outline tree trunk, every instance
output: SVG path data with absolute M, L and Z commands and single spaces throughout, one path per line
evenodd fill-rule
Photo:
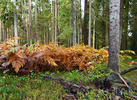
M 54 25 L 55 29 L 55 42 L 57 42 L 57 32 L 58 34 L 57 25 L 58 14 L 57 10 L 58 12 L 57 0 L 55 0 L 55 27 Z
M 106 27 L 105 40 L 105 45 L 107 48 L 108 44 L 108 33 L 109 35 L 108 28 L 108 20 L 106 23 Z
M 29 31 L 28 26 L 28 18 L 29 20 L 28 16 L 25 16 L 24 20 L 25 20 L 26 33 L 25 31 L 26 35 L 25 33 L 25 39 L 28 43 L 29 41 L 29 36 L 28 29 Z M 24 5 L 27 6 L 27 2 L 28 1 L 24 0 Z M 24 11 L 24 14 L 26 14 L 26 11 Z
M 55 26 L 54 28 L 55 22 L 55 5 L 54 7 L 55 3 L 54 0 L 52 0 L 52 42 L 55 42 Z
M 18 37 L 17 28 L 17 11 L 15 9 L 14 16 L 14 36 L 17 37 Z M 16 8 L 16 0 L 14 0 L 14 4 Z M 18 40 L 16 38 L 15 43 L 18 44 Z
M 76 11 L 75 0 L 72 0 L 72 15 L 73 27 L 73 46 L 77 45 L 76 44 Z
M 88 41 L 88 45 L 91 46 L 91 27 L 92 29 L 91 25 L 92 27 L 91 22 L 91 10 L 92 12 L 91 4 L 91 0 L 89 0 L 89 33 L 88 38 L 89 36 Z
M 26 17 L 25 18 L 26 29 L 27 27 L 26 31 L 27 29 L 26 36 L 26 40 L 29 44 L 29 32 L 28 23 L 28 19 L 30 18 Z
M 45 36 L 46 34 L 45 38 L 46 36 L 46 41 L 45 39 L 47 45 L 49 42 L 49 36 L 48 25 L 46 25 L 46 32 Z
M 109 4 L 110 14 L 110 28 L 109 32 L 110 30 L 109 41 L 109 54 L 108 63 L 108 67 L 117 72 L 119 72 L 119 59 L 120 43 L 120 0 L 110 0 L 110 6 Z
M 123 10 L 123 0 L 120 0 L 120 33 L 119 40 L 120 38 L 119 44 L 121 49 L 121 41 L 123 30 L 122 24 L 123 22 L 123 16 L 122 18 Z
M 4 25 L 5 24 L 1 23 L 2 34 L 1 35 L 1 40 L 3 43 L 4 39 Z
M 127 43 L 128 31 L 128 27 L 129 13 L 129 1 L 126 1 L 126 3 L 125 7 L 126 5 L 125 9 L 126 13 L 125 17 L 124 30 L 125 30 L 124 33 L 124 48 L 122 49 L 126 50 L 127 48 Z
M 3 37 L 4 40 L 7 39 L 7 29 L 5 23 L 4 26 L 4 39 Z
M 108 45 L 109 39 L 108 41 L 109 31 L 109 11 L 108 2 L 106 5 L 106 20 L 105 25 L 106 23 L 105 31 L 106 29 L 105 34 L 105 47 L 109 46 Z
M 87 45 L 88 45 L 88 2 L 89 1 L 85 0 L 85 4 L 84 13 L 84 44 Z
M 80 44 L 80 30 L 79 23 L 78 23 L 77 26 L 77 34 L 78 32 L 77 37 L 77 44 Z M 75 17 L 77 18 L 77 22 L 80 22 L 79 21 L 79 19 L 80 18 Z M 78 15 L 78 17 L 79 17 L 79 16 Z
M 81 0 L 79 0 L 79 20 L 78 31 L 79 29 L 78 36 L 78 44 L 82 43 L 82 25 L 81 12 Z
M 35 0 L 35 31 L 34 38 L 34 42 L 38 41 L 37 40 L 37 0 Z
M 29 34 L 30 44 L 32 44 L 32 36 L 33 38 L 32 31 L 32 13 L 31 4 L 31 0 L 29 0 L 29 33 L 28 31 Z
M 95 35 L 96 23 L 96 16 L 94 14 L 93 24 L 94 28 L 93 26 L 93 40 L 92 38 L 93 42 L 92 41 L 93 44 L 92 45 L 95 50 Z
M 0 19 L 0 43 L 2 40 L 2 21 Z M 0 14 L 1 14 L 1 13 L 0 12 Z

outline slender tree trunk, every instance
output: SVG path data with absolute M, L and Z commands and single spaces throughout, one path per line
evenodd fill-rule
M 117 72 L 119 72 L 119 59 L 120 43 L 120 0 L 110 0 L 110 7 L 109 5 L 110 11 L 110 28 L 109 43 L 109 54 L 108 63 L 108 67 Z
M 84 44 L 87 45 L 88 45 L 88 2 L 89 1 L 85 0 L 85 4 L 84 13 Z
M 26 31 L 27 29 L 26 36 L 26 40 L 29 44 L 29 32 L 28 23 L 28 19 L 29 19 L 27 15 L 25 18 L 26 29 L 27 27 Z
M 77 37 L 77 44 L 80 44 L 80 31 L 79 24 L 78 22 L 77 29 L 77 34 L 78 32 Z M 79 19 L 76 21 L 79 22 Z
M 108 33 L 109 35 L 108 26 L 108 20 L 106 23 L 106 27 L 105 40 L 105 45 L 107 48 L 108 44 Z
M 60 33 L 59 22 L 58 20 L 59 16 L 59 11 L 60 5 L 59 0 L 57 0 L 57 35 L 61 34 Z M 59 42 L 59 39 L 56 40 Z
M 34 38 L 34 42 L 38 41 L 37 40 L 37 0 L 35 0 L 35 31 Z
M 1 36 L 1 40 L 3 43 L 4 39 L 4 26 L 2 22 L 1 24 L 2 33 Z
M 0 43 L 2 40 L 2 21 L 0 19 Z M 1 13 L 0 12 L 0 14 L 1 14 Z
M 94 44 L 92 45 L 95 50 L 95 37 L 96 25 L 96 16 L 94 14 L 93 24 L 94 28 L 93 26 L 93 40 L 92 38 L 93 42 L 92 43 Z
M 109 40 L 108 41 L 109 31 L 109 8 L 107 3 L 106 6 L 106 23 L 105 21 L 106 25 L 105 38 L 105 45 L 107 48 L 108 44 Z
M 7 29 L 4 23 L 4 40 L 8 39 L 7 38 Z
M 57 33 L 58 35 L 57 24 L 58 14 L 57 10 L 58 12 L 57 0 L 55 0 L 55 27 L 54 25 L 55 29 L 55 43 L 57 40 Z
M 73 27 L 73 44 L 75 47 L 76 43 L 76 9 L 75 0 L 72 0 L 72 15 Z
M 82 25 L 81 12 L 81 0 L 78 0 L 79 9 L 78 22 L 78 44 L 82 43 Z
M 125 25 L 124 30 L 125 30 L 124 33 L 124 50 L 128 49 L 127 48 L 127 43 L 128 31 L 128 27 L 129 13 L 129 1 L 126 1 L 126 5 L 125 10 L 126 11 L 125 20 L 124 27 Z
M 3 39 L 6 40 L 7 38 L 7 29 L 5 23 L 4 24 L 4 28 L 3 32 L 4 30 Z
M 9 28 L 7 28 L 7 31 L 6 38 L 9 38 Z M 16 40 L 15 41 L 16 43 Z
M 91 0 L 89 0 L 89 33 L 88 38 L 89 36 L 88 41 L 88 45 L 91 46 L 91 25 L 92 27 L 91 22 L 91 10 L 92 12 L 91 4 Z
M 46 37 L 45 36 L 46 32 L 46 28 L 44 27 L 43 28 L 42 40 L 42 43 L 45 44 L 45 41 Z
M 14 14 L 14 36 L 17 37 L 18 37 L 17 28 L 17 11 L 15 11 Z M 14 4 L 16 8 L 16 0 L 14 0 Z M 16 38 L 15 43 L 18 44 L 18 40 Z
M 28 18 L 29 20 L 28 16 L 26 16 L 24 17 L 25 23 L 26 31 L 25 34 L 26 32 L 25 37 L 26 42 L 29 42 L 29 38 L 28 27 Z M 27 4 L 26 0 L 24 0 L 24 5 L 27 6 Z M 24 11 L 24 14 L 26 14 L 26 11 Z
M 81 0 L 79 0 L 80 2 L 80 43 L 82 43 L 82 18 L 81 15 L 82 17 L 81 12 L 82 12 L 81 9 Z
M 52 42 L 55 42 L 55 26 L 54 28 L 55 22 L 55 4 L 54 0 L 52 0 Z
M 70 41 L 69 46 L 72 46 L 72 38 L 70 38 Z
M 121 49 L 121 41 L 123 30 L 122 24 L 123 22 L 123 16 L 122 18 L 123 10 L 123 0 L 120 0 L 120 37 L 119 35 L 120 42 L 119 40 L 120 47 Z
M 46 30 L 45 35 L 46 39 L 45 37 L 45 43 L 48 44 L 48 40 L 49 36 L 48 37 L 49 32 L 48 34 L 48 29 L 47 25 L 45 26 Z
M 103 31 L 102 29 L 102 34 L 101 34 L 103 39 L 101 44 L 103 44 L 100 46 L 102 47 L 100 48 L 105 47 L 105 34 L 104 36 L 105 32 L 105 24 L 106 26 L 105 21 L 105 16 L 106 18 L 105 13 L 105 5 L 104 0 L 102 2 L 102 11 L 103 9 L 102 13 L 102 17 L 103 19 L 101 23 L 102 23 Z
M 50 27 L 48 23 L 47 28 L 47 44 L 49 44 L 50 40 L 50 34 L 49 27 Z
M 30 44 L 32 44 L 33 37 L 32 32 L 32 13 L 31 4 L 31 0 L 29 0 L 29 33 L 28 31 L 29 34 Z

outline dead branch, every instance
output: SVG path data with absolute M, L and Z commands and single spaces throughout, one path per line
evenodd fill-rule
M 10 65 L 10 61 L 6 61 L 8 62 L 4 62 L 1 66 L 5 68 Z
M 136 100 L 137 98 L 137 96 L 133 96 L 128 94 L 125 96 L 131 97 L 129 98 L 134 98 Z
M 131 92 L 132 90 L 130 86 L 129 86 L 122 76 L 118 73 L 117 73 L 119 77 L 124 83 L 128 88 Z
M 137 69 L 137 66 L 130 68 L 127 70 L 122 71 L 120 74 L 123 75 L 129 72 L 133 71 Z

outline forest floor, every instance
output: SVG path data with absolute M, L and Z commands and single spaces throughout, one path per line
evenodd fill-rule
M 95 67 L 95 70 L 87 75 L 84 74 L 84 72 L 76 70 L 70 71 L 64 71 L 48 72 L 50 71 L 40 72 L 37 76 L 36 74 L 32 72 L 31 75 L 27 76 L 19 76 L 11 74 L 0 74 L 0 100 L 62 100 L 65 95 L 66 95 L 67 91 L 66 89 L 65 89 L 59 84 L 53 81 L 49 80 L 45 80 L 43 77 L 44 74 L 49 75 L 54 77 L 58 77 L 68 81 L 74 82 L 93 89 L 92 92 L 90 92 L 87 98 L 87 100 L 106 100 L 103 96 L 107 94 L 102 94 L 102 90 L 96 88 L 94 84 L 93 85 L 95 78 L 97 78 L 102 77 L 106 75 L 102 72 L 106 66 L 106 64 L 102 64 L 104 65 L 97 65 L 95 66 L 99 68 L 97 70 Z M 121 72 L 122 71 L 132 67 L 136 64 L 137 64 L 137 58 L 130 56 L 129 55 L 128 60 L 126 56 L 126 58 L 121 58 L 120 65 Z M 137 89 L 137 70 L 135 70 L 124 75 L 122 76 L 131 82 L 133 85 L 134 83 L 134 89 Z M 78 100 L 82 100 L 83 96 L 80 94 L 81 99 Z M 98 90 L 98 95 L 97 93 Z

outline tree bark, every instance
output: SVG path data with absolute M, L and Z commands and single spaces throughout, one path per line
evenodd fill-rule
M 17 28 L 17 11 L 15 9 L 14 16 L 14 36 L 17 37 L 18 37 Z M 16 38 L 15 42 L 17 46 L 18 43 L 18 40 Z M 14 0 L 14 3 L 16 9 L 16 0 Z
M 54 0 L 52 0 L 52 8 L 51 6 L 52 10 L 52 42 L 55 42 L 55 26 L 54 28 L 55 22 L 55 4 Z
M 88 41 L 88 45 L 91 46 L 91 27 L 92 29 L 91 25 L 92 27 L 91 22 L 91 10 L 92 12 L 91 4 L 91 0 L 89 0 L 89 30 Z
M 106 23 L 105 21 L 106 25 L 105 38 L 105 46 L 107 47 L 108 46 L 109 38 L 108 39 L 109 33 L 109 11 L 108 2 L 106 5 Z
M 109 36 L 108 27 L 108 20 L 106 23 L 106 27 L 105 40 L 105 45 L 107 48 L 108 44 L 108 34 Z
M 79 28 L 78 37 L 78 44 L 82 43 L 82 25 L 81 12 L 81 0 L 79 0 L 79 26 L 78 30 Z
M 88 45 L 88 2 L 89 1 L 85 0 L 85 4 L 84 13 L 84 44 L 87 45 Z
M 122 27 L 123 19 L 123 15 L 122 17 L 123 11 L 123 0 L 120 0 L 120 37 L 119 35 L 120 42 L 119 40 L 120 44 L 119 42 L 120 46 L 121 49 L 121 41 L 123 30 L 123 25 Z
M 3 37 L 4 40 L 7 39 L 7 30 L 5 22 L 4 25 L 4 35 L 3 33 L 4 39 Z
M 35 31 L 34 38 L 34 42 L 38 41 L 37 40 L 37 0 L 35 0 Z
M 92 41 L 93 39 L 92 46 L 95 50 L 95 33 L 96 29 L 95 31 L 96 27 L 95 28 L 96 24 L 96 18 L 94 14 L 93 24 L 94 28 L 93 29 L 93 37 Z
M 1 35 L 1 40 L 3 43 L 4 39 L 4 25 L 5 24 L 1 23 L 2 34 Z
M 120 0 L 110 0 L 110 7 L 109 5 L 110 13 L 110 27 L 109 32 L 110 30 L 109 41 L 109 54 L 108 63 L 108 67 L 117 72 L 119 72 L 119 59 L 120 43 Z
M 73 27 L 73 46 L 77 45 L 76 44 L 76 9 L 75 0 L 72 0 L 72 15 Z
M 24 18 L 25 22 L 26 31 L 25 34 L 26 32 L 25 37 L 26 40 L 29 44 L 29 35 L 28 31 L 29 33 L 28 29 L 29 31 L 28 24 L 28 18 L 29 20 L 28 16 L 25 16 L 25 20 Z M 24 0 L 24 5 L 27 6 L 27 2 L 28 1 Z M 26 11 L 24 11 L 24 14 L 26 14 Z
M 126 2 L 125 9 L 126 13 L 124 14 L 126 14 L 125 17 L 124 30 L 125 30 L 124 33 L 124 42 L 123 45 L 124 43 L 124 48 L 122 49 L 126 50 L 127 48 L 127 43 L 128 31 L 128 27 L 129 13 L 129 1 L 124 1 Z
M 55 27 L 54 25 L 55 29 L 55 44 L 57 41 L 57 33 L 58 35 L 57 24 L 58 14 L 57 10 L 58 12 L 57 0 L 55 0 Z
M 0 41 L 2 41 L 2 21 L 0 19 Z M 1 15 L 1 11 L 0 13 Z
M 29 33 L 28 31 L 29 34 L 30 44 L 32 44 L 33 37 L 32 32 L 32 13 L 31 4 L 31 0 L 29 0 Z

